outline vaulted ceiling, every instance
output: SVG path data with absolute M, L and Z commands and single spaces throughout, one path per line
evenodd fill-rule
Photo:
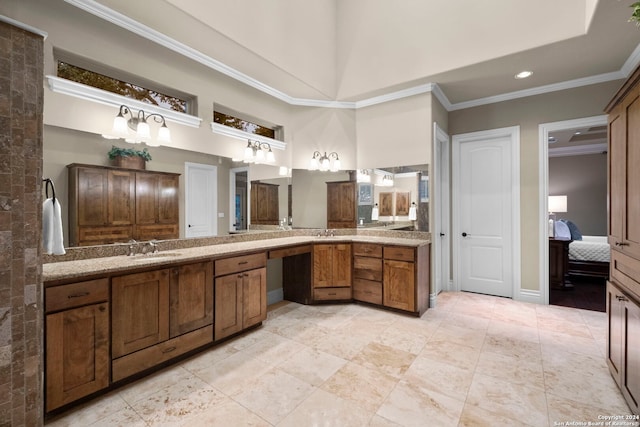
M 242 76 L 295 99 L 354 102 L 435 83 L 454 107 L 471 105 L 478 100 L 486 99 L 625 78 L 638 63 L 640 28 L 629 22 L 632 0 L 428 0 L 305 0 L 225 0 L 159 0 L 135 2 L 128 0 L 65 0 L 77 6 L 96 4 L 127 17 L 169 40 L 223 64 Z M 528 79 L 515 79 L 514 74 L 526 69 L 534 72 Z

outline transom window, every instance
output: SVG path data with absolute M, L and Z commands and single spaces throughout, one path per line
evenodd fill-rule
M 176 111 L 186 113 L 188 104 L 186 100 L 127 82 L 92 71 L 58 60 L 57 75 L 62 78 L 104 90 L 167 109 Z
M 250 133 L 274 139 L 276 134 L 276 130 L 271 128 L 254 123 L 250 121 L 239 118 L 214 110 L 214 122 Z

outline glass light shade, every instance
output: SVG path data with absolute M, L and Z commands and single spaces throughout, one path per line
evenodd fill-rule
M 112 134 L 119 138 L 124 138 L 128 136 L 128 127 L 126 118 L 119 113 L 115 118 L 113 123 Z
M 331 167 L 331 171 L 334 172 L 336 172 L 340 170 L 341 164 L 339 159 L 337 157 L 332 163 Z
M 275 156 L 272 150 L 270 148 L 266 155 L 266 162 L 269 163 L 274 163 L 275 161 Z
M 164 124 L 159 128 L 157 139 L 159 143 L 170 143 L 171 141 L 171 137 L 169 128 Z
M 264 162 L 265 158 L 265 155 L 264 150 L 260 149 L 258 149 L 255 155 L 255 161 L 259 163 Z
M 253 148 L 249 145 L 245 148 L 244 155 L 244 162 L 250 163 L 254 161 L 254 157 Z
M 372 208 L 371 219 L 373 221 L 377 221 L 379 218 L 379 210 L 377 204 Z
M 137 126 L 136 139 L 139 141 L 145 142 L 149 141 L 151 137 L 150 132 L 150 128 L 148 124 L 144 121 L 140 121 Z
M 409 220 L 416 220 L 417 218 L 417 209 L 414 203 L 409 209 Z
M 317 159 L 314 156 L 310 161 L 309 166 L 309 170 L 317 170 L 319 166 L 318 163 Z
M 567 195 L 562 195 L 560 196 L 549 196 L 548 201 L 548 210 L 550 213 L 567 212 Z
M 330 162 L 328 158 L 325 157 L 325 158 L 321 160 L 320 165 L 320 169 L 321 171 L 325 171 L 329 170 L 330 166 Z

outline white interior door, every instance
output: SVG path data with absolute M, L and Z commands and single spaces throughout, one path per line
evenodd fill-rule
M 436 296 L 443 290 L 449 290 L 450 274 L 450 208 L 449 210 L 451 184 L 449 177 L 449 136 L 434 122 L 434 141 L 435 153 L 432 171 L 435 195 L 434 200 L 434 223 L 432 240 L 434 247 L 434 285 L 433 294 L 429 306 L 434 307 L 436 303 Z
M 515 265 L 519 260 L 519 244 L 516 246 L 516 229 L 519 223 L 515 217 L 516 207 L 519 203 L 519 177 L 518 161 L 514 159 L 514 147 L 517 143 L 514 133 L 509 131 L 518 128 L 508 128 L 506 132 L 500 130 L 474 133 L 454 137 L 454 166 L 456 170 L 453 177 L 458 179 L 454 184 L 455 215 L 456 221 L 454 240 L 457 251 L 457 280 L 460 290 L 509 297 L 513 297 L 515 285 L 519 283 L 519 270 L 517 275 Z
M 185 237 L 200 237 L 213 236 L 217 234 L 217 167 L 209 165 L 190 163 L 185 163 Z

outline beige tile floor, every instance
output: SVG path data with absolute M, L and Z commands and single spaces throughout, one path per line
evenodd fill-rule
M 605 360 L 607 314 L 561 307 L 527 304 L 501 298 L 465 293 L 444 293 L 438 296 L 437 306 L 419 319 L 357 304 L 312 306 L 284 303 L 271 307 L 263 326 L 137 382 L 114 391 L 47 423 L 51 426 L 379 426 L 553 426 L 566 421 L 596 422 L 599 415 L 631 414 L 608 371 Z

